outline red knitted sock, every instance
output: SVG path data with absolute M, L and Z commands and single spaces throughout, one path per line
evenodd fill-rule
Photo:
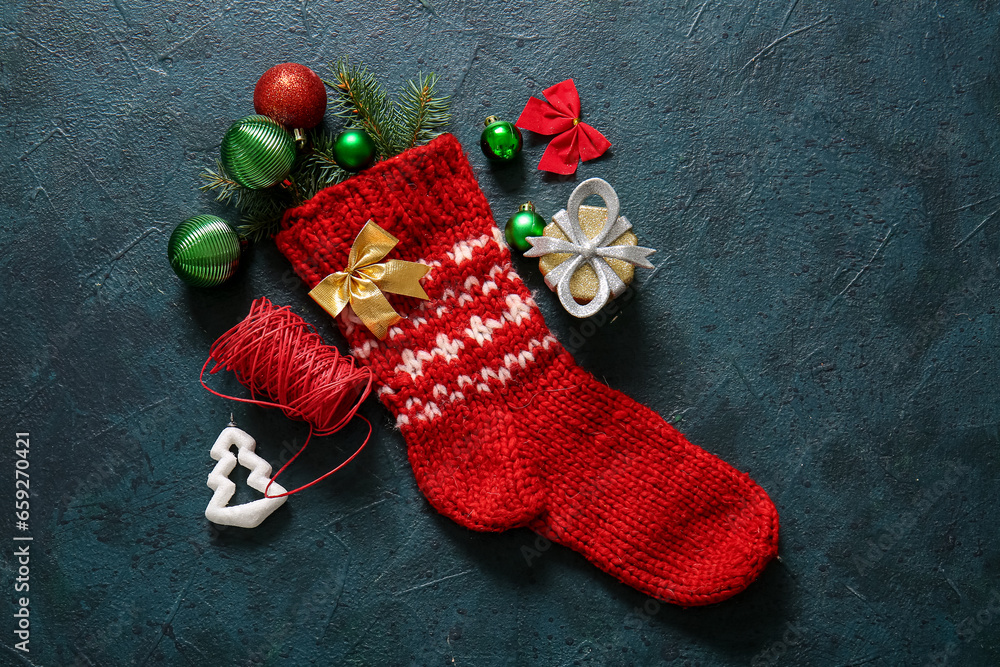
M 458 141 L 447 134 L 323 191 L 287 215 L 275 242 L 310 288 L 345 266 L 349 249 L 368 218 L 400 239 L 390 257 L 425 263 L 433 268 L 423 280 L 429 301 L 390 297 L 403 319 L 380 342 L 350 313 L 337 319 L 358 358 L 370 364 L 380 385 L 379 396 L 394 415 L 408 446 L 408 455 L 421 491 L 439 512 L 475 530 L 499 530 L 524 525 L 581 553 L 604 570 L 651 596 L 684 605 L 710 604 L 743 590 L 777 552 L 778 518 L 772 501 L 749 477 L 692 444 L 654 412 L 600 383 L 580 368 L 550 334 L 529 291 L 511 267 L 510 256 Z

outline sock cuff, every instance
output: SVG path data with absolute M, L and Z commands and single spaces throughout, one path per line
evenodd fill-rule
M 286 211 L 275 241 L 278 248 L 291 262 L 295 271 L 311 289 L 329 274 L 344 269 L 351 246 L 359 231 L 369 219 L 398 238 L 400 242 L 389 257 L 414 261 L 449 251 L 457 239 L 473 238 L 490 233 L 494 225 L 492 213 L 460 144 L 452 134 L 443 134 L 425 145 L 412 148 L 320 192 L 300 206 Z

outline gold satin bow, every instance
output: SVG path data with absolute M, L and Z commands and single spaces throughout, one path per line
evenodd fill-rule
M 419 281 L 431 268 L 419 263 L 393 259 L 378 264 L 397 244 L 399 240 L 369 219 L 353 243 L 345 270 L 328 275 L 308 294 L 335 318 L 349 304 L 360 319 L 379 340 L 384 339 L 390 326 L 403 319 L 393 308 L 382 292 L 386 292 L 423 299 L 429 299 Z

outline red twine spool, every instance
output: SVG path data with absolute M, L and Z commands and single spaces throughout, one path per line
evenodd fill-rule
M 353 357 L 341 355 L 337 349 L 324 343 L 315 329 L 287 307 L 276 307 L 265 297 L 254 300 L 247 318 L 214 341 L 201 372 L 200 381 L 207 391 L 224 398 L 269 407 L 278 407 L 290 418 L 306 421 L 310 426 L 310 433 L 302 447 L 272 478 L 271 483 L 305 450 L 313 434 L 329 435 L 343 428 L 354 416 L 370 392 L 373 379 L 371 369 L 355 367 Z M 216 363 L 208 372 L 214 374 L 221 370 L 233 371 L 240 383 L 249 388 L 251 399 L 228 396 L 209 388 L 203 378 L 212 360 Z M 371 435 L 371 424 L 362 416 L 369 428 L 368 435 L 355 453 L 334 469 L 313 481 L 291 491 L 272 497 L 290 495 L 315 484 L 341 469 L 363 450 Z M 258 400 L 257 396 L 266 396 L 270 401 Z

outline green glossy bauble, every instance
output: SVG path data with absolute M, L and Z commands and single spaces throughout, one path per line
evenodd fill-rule
M 498 162 L 508 162 L 512 160 L 520 153 L 523 143 L 522 136 L 519 129 L 510 122 L 500 120 L 493 116 L 489 116 L 485 122 L 486 126 L 481 135 L 480 146 L 483 153 L 488 159 Z
M 272 119 L 262 115 L 252 115 L 243 118 L 232 124 L 224 136 L 221 146 L 221 161 L 226 173 L 243 186 L 252 189 L 262 189 L 277 184 L 285 178 L 292 166 L 296 156 L 295 139 L 285 128 Z
M 333 147 L 333 155 L 338 165 L 344 170 L 352 173 L 360 171 L 370 166 L 376 159 L 376 147 L 374 142 L 366 131 L 359 129 L 349 129 L 341 132 L 336 138 Z
M 224 282 L 234 274 L 238 266 L 242 248 L 238 236 L 226 221 L 213 215 L 198 215 L 184 221 L 175 228 L 168 242 L 168 257 L 171 267 L 184 282 L 196 287 L 213 287 Z
M 533 204 L 529 202 L 520 206 L 518 212 L 507 221 L 505 228 L 505 238 L 509 246 L 521 252 L 529 250 L 532 246 L 527 242 L 526 237 L 542 236 L 546 225 L 545 220 L 536 212 Z

